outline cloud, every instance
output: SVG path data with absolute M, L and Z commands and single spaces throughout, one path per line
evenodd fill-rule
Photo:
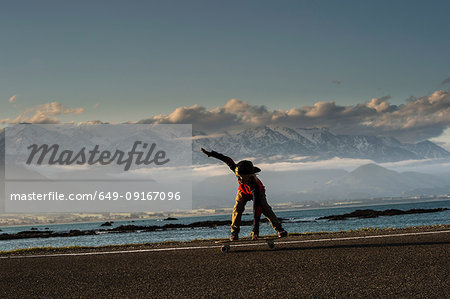
M 13 103 L 15 101 L 16 95 L 14 95 L 9 98 L 9 103 Z
M 332 83 L 337 85 L 341 85 L 339 84 L 343 83 L 339 80 L 333 80 Z
M 211 138 L 216 138 L 226 136 L 226 134 L 224 133 L 215 133 L 217 134 L 201 135 L 191 136 L 193 137 L 188 139 L 192 140 L 195 140 Z
M 210 109 L 197 105 L 189 107 L 179 107 L 169 114 L 165 115 L 159 115 L 138 121 L 138 123 L 152 123 L 156 124 L 171 123 L 192 123 L 194 129 L 213 134 L 224 131 L 268 125 L 278 125 L 296 128 L 327 127 L 336 134 L 355 134 L 368 135 L 391 136 L 407 142 L 415 142 L 438 136 L 450 125 L 450 90 L 438 90 L 427 96 L 416 98 L 411 98 L 403 105 L 394 105 L 389 103 L 390 96 L 378 98 L 352 106 L 338 105 L 335 101 L 323 102 L 317 102 L 310 106 L 297 107 L 286 110 L 271 110 L 264 106 L 252 105 L 247 102 L 236 99 L 229 100 L 225 105 Z
M 35 107 L 29 108 L 22 112 L 15 118 L 10 118 L 0 119 L 0 124 L 13 124 L 22 123 L 49 124 L 53 124 L 60 123 L 60 120 L 54 116 L 60 115 L 64 115 L 69 114 L 78 115 L 84 112 L 85 108 L 70 108 L 65 106 L 58 102 L 49 102 L 51 103 L 42 104 Z
M 448 151 L 450 151 L 450 127 L 443 132 L 443 134 L 437 137 L 430 140 L 431 141 L 444 148 Z
M 442 84 L 446 84 L 450 83 L 450 77 L 446 78 L 446 79 L 442 81 Z
M 109 124 L 108 122 L 104 122 L 99 120 L 92 120 L 88 121 L 78 122 L 78 125 L 94 125 L 105 124 Z
M 392 97 L 388 96 L 384 96 L 386 97 L 378 98 L 374 98 L 366 104 L 367 107 L 375 109 L 378 112 L 385 112 L 389 110 L 393 111 L 397 109 L 397 106 L 392 106 L 386 101 L 388 100 Z
M 181 107 L 177 108 L 171 113 L 167 115 L 157 115 L 148 119 L 138 121 L 138 123 L 167 124 L 183 124 L 181 123 L 194 124 L 194 128 L 208 128 L 211 130 L 216 130 L 230 127 L 234 123 L 240 124 L 241 120 L 240 113 L 237 111 L 233 112 L 229 112 L 227 108 L 224 107 L 208 110 L 204 107 L 198 105 L 194 105 L 190 107 Z
M 261 175 L 263 175 L 268 172 L 302 171 L 336 169 L 342 169 L 348 171 L 352 171 L 361 166 L 374 163 L 372 160 L 362 159 L 341 158 L 335 157 L 331 159 L 316 161 L 302 161 L 276 162 L 258 163 L 257 166 L 264 170 Z M 393 170 L 401 172 L 410 171 L 417 171 L 427 173 L 448 173 L 448 168 L 450 164 L 450 159 L 446 158 L 447 159 L 434 159 L 412 160 L 408 160 L 396 162 L 380 163 L 377 165 Z M 194 176 L 204 178 L 214 176 L 229 175 L 229 169 L 220 164 L 208 164 L 204 165 L 193 165 Z
M 285 162 L 265 163 L 261 163 L 256 165 L 262 169 L 278 172 L 302 170 L 301 171 L 309 170 L 326 169 L 345 169 L 351 171 L 355 169 L 360 166 L 368 164 L 374 161 L 366 159 L 361 159 L 341 158 L 336 157 L 326 160 L 319 161 L 297 162 Z

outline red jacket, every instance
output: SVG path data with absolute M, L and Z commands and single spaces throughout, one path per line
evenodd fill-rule
M 245 195 L 253 196 L 252 190 L 253 189 L 250 185 L 239 182 L 239 187 L 238 189 Z M 265 191 L 265 188 L 262 182 L 257 178 L 257 183 L 259 188 L 261 192 Z

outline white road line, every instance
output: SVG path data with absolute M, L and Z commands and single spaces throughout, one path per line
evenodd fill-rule
M 47 254 L 37 255 L 9 256 L 0 257 L 0 259 L 18 259 L 29 258 L 52 257 L 77 256 L 102 255 L 111 254 L 141 253 L 146 252 L 153 252 L 172 251 L 185 250 L 208 249 L 214 249 L 222 247 L 222 245 L 212 245 L 208 246 L 177 247 L 162 248 L 142 249 L 133 250 L 111 251 L 96 252 L 74 253 Z M 445 230 L 443 231 L 436 231 L 422 232 L 410 233 L 394 234 L 378 235 L 368 236 L 352 237 L 330 238 L 306 240 L 286 241 L 279 241 L 275 240 L 275 244 L 286 244 L 309 243 L 319 242 L 338 241 L 368 239 L 409 236 L 435 234 L 450 233 L 450 230 Z M 257 246 L 266 245 L 266 242 L 254 242 L 256 243 L 228 244 L 232 247 L 240 247 Z

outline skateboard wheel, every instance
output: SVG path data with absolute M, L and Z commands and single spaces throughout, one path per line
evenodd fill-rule
M 270 249 L 274 249 L 275 247 L 274 241 L 272 240 L 268 240 L 267 243 Z
M 226 245 L 222 246 L 220 250 L 221 250 L 222 253 L 226 253 L 229 252 L 230 248 L 230 246 L 229 245 Z

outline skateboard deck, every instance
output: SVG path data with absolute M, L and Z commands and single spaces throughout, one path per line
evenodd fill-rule
M 247 245 L 242 243 L 247 243 L 253 246 L 258 245 L 262 245 L 267 244 L 267 245 L 270 249 L 274 249 L 275 247 L 275 240 L 279 239 L 279 237 L 261 237 L 256 240 L 246 239 L 241 239 L 234 241 L 232 241 L 228 239 L 221 240 L 214 242 L 217 244 L 222 244 L 220 251 L 223 253 L 229 252 L 231 245 L 232 244 L 236 244 L 236 246 L 243 246 Z M 237 245 L 236 243 L 241 243 L 241 244 Z

